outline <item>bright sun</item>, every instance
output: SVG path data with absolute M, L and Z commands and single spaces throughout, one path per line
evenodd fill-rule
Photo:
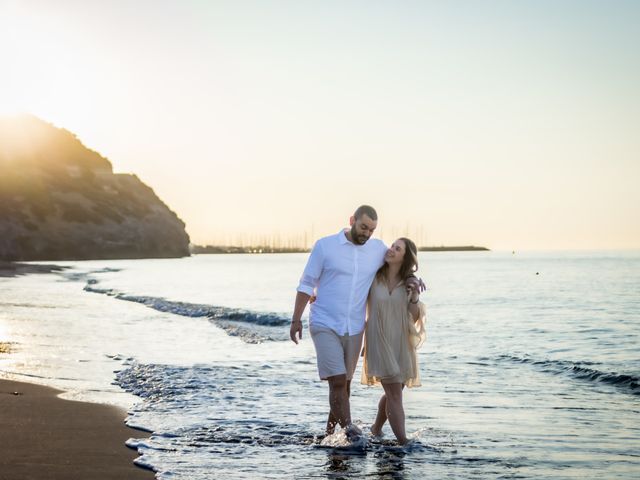
M 0 115 L 10 115 L 29 113 L 45 118 L 54 119 L 67 112 L 82 108 L 86 101 L 86 89 L 89 84 L 94 89 L 100 87 L 100 79 L 86 62 L 92 58 L 86 55 L 83 45 L 77 45 L 77 39 L 66 36 L 57 19 L 28 10 L 18 2 L 2 2 L 0 9 L 0 60 L 2 67 L 2 74 L 0 78 Z

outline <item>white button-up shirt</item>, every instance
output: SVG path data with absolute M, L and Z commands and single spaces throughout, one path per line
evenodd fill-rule
M 337 234 L 318 239 L 312 250 L 297 290 L 310 295 L 316 294 L 317 298 L 310 308 L 310 324 L 329 327 L 339 335 L 356 335 L 364 330 L 367 298 L 370 287 L 377 271 L 383 264 L 387 248 L 381 240 L 371 238 L 363 245 L 355 245 L 346 238 L 346 229 Z

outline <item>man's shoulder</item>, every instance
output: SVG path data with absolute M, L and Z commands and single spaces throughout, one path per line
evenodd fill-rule
M 337 235 L 333 234 L 335 235 L 330 235 L 317 239 L 312 248 L 312 252 L 321 252 L 325 254 L 332 251 L 338 243 L 337 239 Z
M 370 244 L 372 249 L 381 250 L 387 251 L 387 247 L 385 243 L 381 240 L 377 238 L 373 238 L 368 241 L 367 244 Z
M 339 232 L 339 233 L 329 235 L 322 237 L 316 241 L 316 244 L 325 245 L 326 245 L 339 242 L 339 235 L 343 232 Z
M 380 239 L 376 238 L 373 238 L 369 241 L 373 244 L 375 244 L 381 247 L 387 248 L 384 242 Z

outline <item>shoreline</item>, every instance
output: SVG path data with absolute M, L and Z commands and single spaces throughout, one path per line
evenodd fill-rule
M 0 278 L 11 278 L 23 275 L 49 273 L 57 273 L 65 270 L 67 267 L 51 264 L 41 264 L 17 262 L 0 260 Z
M 124 445 L 129 438 L 147 438 L 150 433 L 128 427 L 124 422 L 126 415 L 124 410 L 114 406 L 65 400 L 58 397 L 62 391 L 40 385 L 0 379 L 0 423 L 3 428 L 3 441 L 0 450 L 0 479 L 27 478 L 46 478 L 52 480 L 77 480 L 90 478 L 94 480 L 152 480 L 156 475 L 151 471 L 135 465 L 134 460 L 139 457 L 138 452 Z

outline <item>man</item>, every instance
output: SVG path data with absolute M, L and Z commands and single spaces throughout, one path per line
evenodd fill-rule
M 377 226 L 377 213 L 371 206 L 363 205 L 358 208 L 350 219 L 350 229 L 344 229 L 337 234 L 322 238 L 314 245 L 298 287 L 290 330 L 290 339 L 297 344 L 302 337 L 302 315 L 311 297 L 316 297 L 310 308 L 310 333 L 316 350 L 318 370 L 320 378 L 328 381 L 330 410 L 326 427 L 327 435 L 332 434 L 337 423 L 343 428 L 350 439 L 359 435 L 361 431 L 352 423 L 350 409 L 350 384 L 360 355 L 365 322 L 367 296 L 377 270 L 382 266 L 387 248 L 381 240 L 370 238 Z

